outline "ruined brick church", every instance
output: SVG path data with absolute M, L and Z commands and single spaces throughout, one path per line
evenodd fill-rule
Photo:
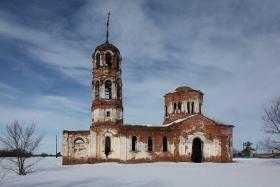
M 226 125 L 204 116 L 202 112 L 203 98 L 204 93 L 186 86 L 182 86 L 177 88 L 172 92 L 165 94 L 164 98 L 165 108 L 162 110 L 165 112 L 163 124 L 157 126 L 135 125 L 128 125 L 124 123 L 123 115 L 122 94 L 122 58 L 120 52 L 117 47 L 108 42 L 108 30 L 109 20 L 107 20 L 107 27 L 106 42 L 96 47 L 92 57 L 93 72 L 92 81 L 92 121 L 89 130 L 67 131 L 69 130 L 63 130 L 63 164 L 77 164 L 88 163 L 111 162 L 134 163 L 164 161 L 187 162 L 232 162 L 232 125 Z

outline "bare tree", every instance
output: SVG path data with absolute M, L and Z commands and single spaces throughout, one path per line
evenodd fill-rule
M 268 151 L 277 150 L 275 151 L 280 151 L 280 142 L 278 141 L 272 140 L 269 138 L 265 139 L 265 140 L 260 142 L 260 146 L 261 146 L 267 150 Z
M 10 157 L 6 159 L 11 163 L 4 168 L 5 169 L 15 172 L 20 175 L 25 175 L 30 172 L 32 171 L 32 166 L 38 162 L 36 161 L 32 162 L 28 160 L 32 154 L 38 147 L 40 143 L 42 140 L 43 136 L 35 136 L 35 132 L 36 126 L 34 122 L 29 126 L 28 127 L 24 127 L 16 121 L 15 121 L 6 126 L 6 134 L 2 137 L 0 137 L 0 141 L 5 149 L 14 151 L 15 155 L 14 159 Z
M 276 136 L 280 137 L 280 98 L 279 98 L 275 100 L 267 107 L 264 107 L 264 114 L 262 117 L 263 122 L 264 120 L 264 124 L 263 128 L 264 132 L 272 135 L 276 135 Z M 262 144 L 268 148 L 270 148 L 276 150 L 280 150 L 280 142 L 278 141 L 272 140 L 272 142 L 269 138 L 269 140 L 267 140 Z

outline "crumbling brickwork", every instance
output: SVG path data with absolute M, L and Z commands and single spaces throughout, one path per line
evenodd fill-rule
M 158 126 L 132 125 L 126 125 L 123 121 L 122 90 L 121 68 L 122 60 L 119 50 L 113 45 L 108 43 L 104 43 L 96 48 L 92 56 L 93 69 L 92 86 L 92 121 L 89 131 L 63 131 L 63 164 L 76 164 L 89 163 L 110 162 L 133 163 L 164 161 L 185 162 L 232 162 L 232 132 L 233 126 L 219 123 L 202 114 L 203 95 L 201 91 L 193 89 L 189 87 L 178 87 L 174 92 L 168 93 L 164 96 L 165 100 L 165 115 L 163 124 Z

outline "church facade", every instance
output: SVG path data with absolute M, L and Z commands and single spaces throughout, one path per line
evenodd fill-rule
M 200 91 L 184 86 L 179 87 L 172 92 L 168 93 L 164 96 L 164 103 L 165 103 L 163 124 L 158 126 L 136 125 L 129 125 L 125 124 L 123 119 L 122 90 L 122 59 L 119 49 L 107 41 L 98 47 L 97 46 L 92 56 L 93 73 L 92 76 L 92 122 L 89 130 L 70 131 L 66 130 L 63 131 L 63 164 L 74 164 L 108 162 L 137 163 L 163 161 L 188 162 L 232 162 L 232 132 L 233 126 L 220 123 L 203 115 L 202 111 L 203 99 L 204 94 Z

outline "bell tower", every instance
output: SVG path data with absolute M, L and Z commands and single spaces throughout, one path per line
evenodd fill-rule
M 109 19 L 110 13 L 108 13 L 107 22 L 106 42 L 98 46 L 97 46 L 92 56 L 93 71 L 92 86 L 92 126 L 109 125 L 123 125 L 123 117 L 122 94 L 121 64 L 122 60 L 121 55 L 117 47 L 112 44 L 110 44 L 108 39 L 109 37 L 108 26 L 109 28 Z

